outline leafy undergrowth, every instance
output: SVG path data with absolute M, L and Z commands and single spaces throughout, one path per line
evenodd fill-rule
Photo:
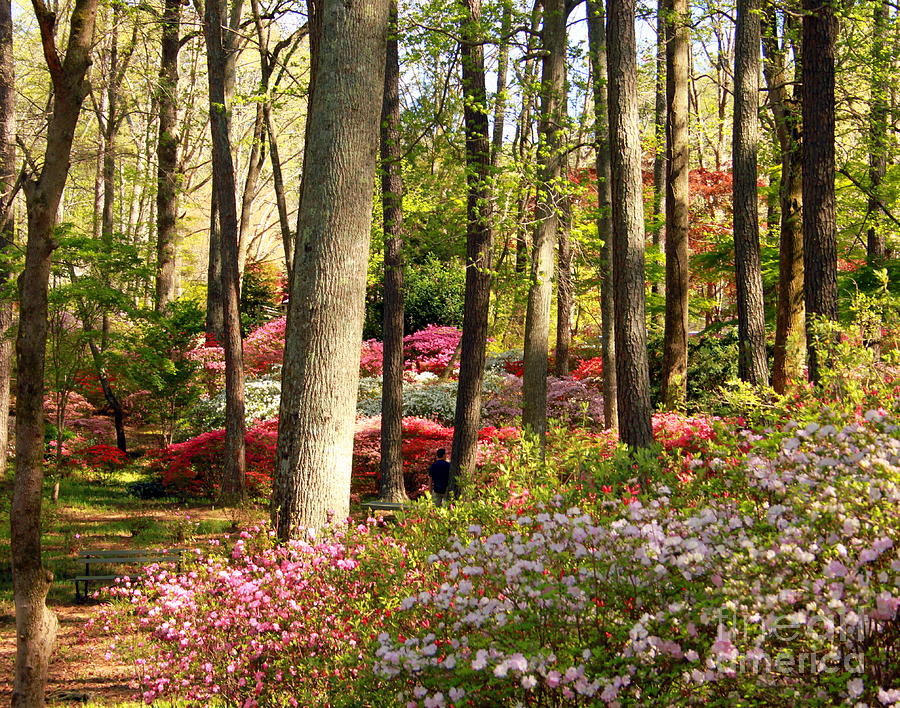
M 798 411 L 797 421 L 777 412 L 751 421 L 668 415 L 654 419 L 659 448 L 634 457 L 617 450 L 608 434 L 558 430 L 551 433 L 544 461 L 527 440 L 510 443 L 508 454 L 482 468 L 453 506 L 437 509 L 421 502 L 391 525 L 364 519 L 279 547 L 263 529 L 212 539 L 197 549 L 185 573 L 152 567 L 143 585 L 116 589 L 116 599 L 93 623 L 141 670 L 137 688 L 146 702 L 171 697 L 230 705 L 541 706 L 612 705 L 892 705 L 900 701 L 900 620 L 900 446 L 896 415 L 883 409 L 836 412 L 819 406 Z

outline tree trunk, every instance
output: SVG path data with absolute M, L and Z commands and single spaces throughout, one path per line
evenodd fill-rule
M 248 249 L 251 241 L 250 231 L 252 220 L 252 210 L 256 195 L 259 178 L 262 171 L 266 155 L 264 142 L 266 133 L 263 104 L 260 100 L 257 104 L 250 154 L 248 158 L 247 172 L 241 202 L 240 218 L 238 228 L 238 252 L 239 278 L 243 277 Z
M 785 55 L 786 47 L 780 47 L 777 34 L 777 22 L 774 7 L 768 2 L 763 12 L 764 29 L 762 41 L 765 60 L 763 69 L 768 89 L 781 156 L 781 181 L 779 186 L 780 216 L 779 280 L 772 384 L 777 393 L 784 393 L 791 381 L 799 381 L 803 374 L 806 350 L 803 260 L 802 199 L 802 154 L 800 144 L 800 118 L 796 83 L 793 98 L 788 98 L 786 86 Z
M 491 280 L 491 257 L 492 235 L 491 225 L 490 150 L 483 45 L 476 42 L 480 38 L 481 0 L 465 0 L 466 13 L 462 21 L 461 34 L 464 40 L 461 49 L 462 85 L 464 97 L 464 114 L 467 187 L 467 235 L 466 271 L 463 328 L 460 346 L 460 367 L 455 413 L 449 489 L 456 490 L 460 478 L 467 478 L 474 471 L 481 414 L 481 393 L 485 364 Z
M 379 496 L 382 501 L 401 502 L 407 499 L 404 485 L 402 451 L 404 298 L 403 291 L 403 182 L 401 169 L 399 67 L 396 0 L 391 0 L 386 56 L 380 139 L 382 204 L 385 239 L 384 252 L 383 369 L 381 428 L 381 474 L 379 484 Z
M 40 0 L 32 0 L 38 21 L 43 49 L 54 91 L 43 166 L 37 179 L 27 179 L 25 189 L 28 218 L 28 235 L 24 270 L 19 281 L 20 293 L 19 326 L 16 344 L 17 370 L 29 374 L 17 377 L 16 415 L 16 470 L 11 508 L 11 552 L 16 620 L 17 647 L 12 705 L 30 708 L 43 706 L 49 658 L 53 648 L 58 624 L 55 616 L 44 603 L 53 575 L 42 566 L 41 533 L 41 509 L 43 482 L 44 432 L 43 404 L 48 305 L 48 285 L 52 251 L 56 246 L 53 234 L 58 209 L 68 172 L 72 143 L 82 103 L 90 88 L 85 76 L 90 63 L 90 50 L 93 40 L 97 0 L 76 0 L 72 13 L 65 57 L 61 60 L 54 39 L 55 17 Z
M 273 68 L 269 54 L 267 36 L 263 29 L 261 16 L 257 0 L 250 0 L 259 47 L 261 70 L 261 78 L 260 87 L 263 94 L 262 104 L 265 132 L 265 136 L 268 141 L 270 162 L 272 166 L 272 179 L 279 219 L 285 262 L 285 268 L 288 284 L 291 280 L 293 248 L 293 234 L 289 221 L 281 162 L 271 107 L 270 80 Z
M 214 340 L 216 344 L 221 344 L 224 338 L 224 311 L 222 285 L 221 241 L 218 208 L 218 176 L 214 169 L 211 181 L 212 185 L 210 203 L 209 234 L 207 281 L 206 334 L 208 339 Z
M 608 101 L 608 81 L 604 0 L 588 0 L 588 33 L 593 82 L 595 121 L 596 163 L 598 192 L 598 236 L 603 242 L 599 266 L 601 281 L 601 338 L 603 373 L 604 422 L 607 428 L 618 430 L 616 370 L 614 281 L 612 269 L 613 251 L 611 208 L 610 143 Z
M 665 241 L 666 263 L 666 302 L 664 348 L 661 395 L 667 409 L 683 408 L 686 401 L 688 356 L 687 349 L 689 279 L 689 162 L 688 95 L 689 9 L 687 0 L 668 0 L 666 24 L 666 85 L 668 105 L 667 117 L 666 164 L 666 237 Z
M 867 261 L 871 264 L 880 264 L 886 258 L 886 240 L 879 202 L 882 201 L 881 186 L 886 174 L 890 130 L 888 123 L 890 80 L 890 58 L 888 54 L 886 40 L 889 35 L 890 7 L 888 0 L 877 0 L 873 13 L 873 33 L 871 55 L 869 131 L 869 181 L 870 193 L 867 206 L 869 222 L 867 233 Z
M 734 232 L 739 344 L 739 374 L 741 379 L 757 386 L 768 385 L 768 370 L 758 216 L 757 167 L 759 96 L 760 11 L 759 0 L 738 0 L 735 45 L 735 71 L 733 141 L 733 184 Z
M 158 85 L 159 129 L 157 148 L 157 268 L 155 288 L 155 303 L 157 312 L 162 312 L 175 297 L 175 278 L 177 247 L 177 221 L 179 205 L 178 136 L 178 66 L 181 0 L 165 0 L 162 22 L 161 58 Z
M 225 357 L 225 460 L 221 492 L 223 499 L 229 502 L 241 501 L 246 490 L 244 377 L 239 305 L 240 288 L 238 227 L 235 200 L 235 174 L 230 145 L 226 98 L 227 64 L 229 58 L 226 54 L 222 33 L 225 3 L 220 0 L 207 0 L 204 21 L 204 33 L 206 38 L 210 109 L 210 127 L 212 136 L 214 181 L 216 191 L 221 259 L 221 279 L 223 314 L 223 345 Z
M 667 106 L 666 83 L 666 0 L 657 0 L 657 33 L 654 112 L 654 148 L 652 220 L 651 241 L 664 254 L 665 246 L 666 185 L 666 144 Z M 651 291 L 658 297 L 665 297 L 665 280 L 651 283 Z M 654 324 L 658 327 L 664 327 L 664 314 L 653 314 Z
M 88 334 L 88 343 L 104 396 L 113 413 L 117 447 L 122 453 L 127 453 L 127 443 L 124 424 L 124 414 L 120 403 L 112 388 L 104 365 L 102 352 L 92 336 Z
M 379 120 L 383 89 L 388 0 L 350 0 L 323 3 L 319 17 L 320 37 L 311 36 L 317 49 L 315 85 L 308 116 L 303 190 L 288 317 L 272 510 L 273 524 L 282 540 L 325 524 L 331 516 L 341 523 L 348 515 L 360 343 L 362 335 L 365 289 Z
M 571 209 L 568 196 L 564 196 L 561 206 L 562 212 L 558 230 L 557 320 L 556 333 L 555 362 L 554 372 L 557 377 L 568 376 L 570 367 L 570 349 L 572 337 L 571 325 L 573 304 L 573 270 L 572 266 L 573 250 L 571 236 Z
M 820 363 L 815 338 L 808 335 L 815 318 L 835 320 L 837 316 L 837 246 L 836 241 L 834 137 L 835 125 L 834 83 L 835 75 L 834 59 L 837 24 L 833 6 L 820 0 L 804 0 L 802 43 L 802 105 L 803 139 L 802 143 L 803 173 L 804 288 L 807 310 L 809 373 L 811 381 L 818 384 Z
M 538 222 L 534 238 L 525 325 L 522 420 L 523 429 L 538 437 L 543 445 L 546 432 L 546 384 L 555 242 L 558 227 L 561 198 L 559 187 L 563 158 L 561 139 L 564 127 L 562 105 L 565 100 L 566 19 L 564 0 L 545 0 L 542 39 L 543 56 L 542 61 L 540 135 L 538 154 L 538 196 L 535 208 L 535 216 Z
M 653 444 L 645 315 L 644 230 L 641 169 L 641 148 L 638 126 L 635 20 L 635 0 L 610 0 L 607 27 L 611 172 L 611 197 L 613 232 L 613 270 L 615 297 L 615 325 L 619 428 L 621 441 L 631 447 L 647 447 Z
M 0 252 L 10 258 L 15 246 L 14 192 L 17 170 L 15 146 L 16 132 L 15 93 L 15 67 L 13 51 L 13 26 L 10 0 L 0 0 L 0 221 Z M 2 298 L 0 302 L 0 473 L 6 473 L 9 436 L 10 380 L 14 341 L 11 335 L 15 312 L 13 299 Z M 0 288 L 4 287 L 12 274 L 4 265 L 0 270 Z
M 491 168 L 496 171 L 499 167 L 502 149 L 505 120 L 505 112 L 507 101 L 507 76 L 509 60 L 510 39 L 508 35 L 510 34 L 512 22 L 512 2 L 504 2 L 500 29 L 501 38 L 498 50 L 497 77 L 497 93 L 495 98 L 493 128 L 491 144 Z

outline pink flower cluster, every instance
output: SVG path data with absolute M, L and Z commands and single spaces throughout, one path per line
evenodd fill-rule
M 195 551 L 182 575 L 174 572 L 168 564 L 149 567 L 140 585 L 123 582 L 112 592 L 130 606 L 125 615 L 115 605 L 105 609 L 89 628 L 111 635 L 138 635 L 137 660 L 139 689 L 146 704 L 172 697 L 207 706 L 211 702 L 247 707 L 274 705 L 323 705 L 336 689 L 347 685 L 362 666 L 364 642 L 377 631 L 381 612 L 376 595 L 384 584 L 403 586 L 404 572 L 395 578 L 391 566 L 401 563 L 407 551 L 389 537 L 370 533 L 376 522 L 371 518 L 366 525 L 338 531 L 320 541 L 298 541 L 276 546 L 271 537 L 254 528 L 226 541 L 229 551 Z

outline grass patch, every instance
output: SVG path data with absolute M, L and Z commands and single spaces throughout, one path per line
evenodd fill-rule
M 128 467 L 120 471 L 103 475 L 102 479 L 93 478 L 78 470 L 60 480 L 59 501 L 51 502 L 54 478 L 45 479 L 42 518 L 42 548 L 44 565 L 54 574 L 54 580 L 48 596 L 48 605 L 70 604 L 74 598 L 73 577 L 84 573 L 84 566 L 76 562 L 78 553 L 86 550 L 107 549 L 137 550 L 170 548 L 189 544 L 204 537 L 223 535 L 240 523 L 255 520 L 265 515 L 261 509 L 223 510 L 204 500 L 157 499 L 144 501 L 127 494 L 126 487 L 129 483 L 146 477 L 141 467 Z M 13 606 L 9 523 L 0 526 L 0 614 L 13 615 Z M 8 474 L 0 483 L 4 489 L 0 502 L 0 516 L 10 517 L 12 475 Z

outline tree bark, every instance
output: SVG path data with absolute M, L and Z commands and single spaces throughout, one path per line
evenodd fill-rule
M 587 0 L 588 36 L 593 82 L 595 121 L 595 141 L 598 194 L 598 235 L 603 243 L 599 266 L 601 281 L 601 344 L 603 371 L 604 422 L 608 429 L 618 430 L 615 334 L 615 289 L 612 269 L 613 251 L 611 208 L 610 141 L 608 102 L 608 81 L 604 0 Z
M 503 135 L 505 123 L 505 112 L 507 101 L 507 76 L 509 60 L 510 41 L 509 37 L 512 23 L 512 2 L 504 2 L 500 28 L 501 39 L 498 51 L 497 78 L 497 90 L 494 107 L 493 129 L 491 143 L 491 167 L 495 172 L 499 167 L 503 143 Z
M 666 123 L 667 129 L 666 152 L 666 237 L 665 242 L 666 264 L 666 301 L 664 347 L 661 395 L 667 409 L 683 408 L 686 401 L 688 355 L 687 346 L 689 281 L 689 162 L 688 95 L 689 9 L 687 0 L 668 0 L 666 23 L 666 87 L 668 106 Z
M 538 195 L 534 214 L 538 222 L 534 238 L 525 325 L 522 423 L 524 429 L 539 438 L 543 447 L 547 427 L 546 408 L 546 391 L 554 252 L 559 224 L 559 214 L 562 196 L 559 189 L 563 159 L 562 143 L 563 119 L 562 104 L 565 98 L 566 17 L 564 0 L 545 0 L 542 39 L 543 46 L 538 158 Z
M 464 122 L 466 137 L 467 227 L 466 274 L 463 325 L 460 346 L 460 367 L 455 413 L 449 489 L 456 490 L 460 479 L 468 477 L 474 471 L 481 414 L 481 396 L 486 350 L 491 280 L 491 255 L 492 237 L 491 220 L 490 149 L 483 44 L 477 42 L 480 36 L 481 0 L 465 0 L 465 14 L 461 28 L 463 42 L 461 48 L 462 85 L 464 97 Z
M 837 237 L 835 206 L 835 175 L 834 150 L 835 114 L 834 92 L 835 68 L 834 62 L 837 25 L 833 5 L 821 0 L 804 0 L 802 43 L 802 105 L 803 139 L 802 143 L 803 175 L 804 287 L 807 311 L 809 371 L 810 380 L 818 384 L 820 376 L 820 363 L 815 338 L 809 334 L 815 318 L 835 320 L 837 316 Z
M 221 344 L 224 338 L 224 313 L 222 283 L 221 243 L 218 207 L 219 177 L 214 169 L 211 182 L 211 188 L 209 226 L 209 237 L 207 281 L 206 334 L 208 340 L 212 340 L 217 344 Z
M 562 211 L 558 229 L 557 321 L 554 372 L 557 377 L 568 376 L 570 367 L 570 351 L 572 336 L 571 324 L 573 305 L 573 249 L 571 235 L 571 209 L 568 196 L 563 196 Z
M 382 101 L 388 10 L 388 0 L 350 0 L 322 4 L 320 18 L 321 35 L 313 38 L 317 47 L 316 84 L 309 109 L 301 210 L 288 315 L 272 511 L 273 524 L 282 540 L 296 535 L 305 529 L 322 527 L 332 515 L 340 523 L 348 516 L 359 353 L 361 339 L 379 119 Z
M 390 13 L 386 55 L 380 138 L 382 204 L 385 239 L 384 254 L 383 368 L 381 427 L 381 473 L 379 483 L 379 496 L 383 501 L 401 502 L 407 499 L 404 485 L 402 451 L 404 298 L 403 291 L 403 184 L 401 168 L 399 66 L 397 12 L 397 0 L 390 0 Z
M 738 0 L 735 45 L 735 70 L 733 137 L 733 180 L 734 238 L 737 296 L 739 347 L 739 374 L 741 379 L 757 386 L 769 385 L 759 233 L 757 180 L 758 122 L 759 101 L 760 7 L 759 0 Z
M 869 131 L 869 186 L 871 190 L 867 205 L 869 224 L 867 231 L 867 262 L 876 265 L 882 263 L 886 256 L 886 240 L 879 202 L 881 198 L 881 186 L 886 175 L 890 129 L 888 124 L 890 83 L 889 79 L 890 63 L 886 40 L 889 35 L 890 7 L 888 0 L 877 0 L 873 12 L 873 31 L 871 57 Z
M 245 268 L 247 250 L 251 239 L 250 234 L 252 219 L 252 210 L 256 195 L 259 178 L 262 171 L 266 156 L 265 145 L 265 116 L 262 102 L 257 102 L 250 154 L 248 158 L 247 173 L 242 194 L 240 216 L 238 226 L 238 253 L 239 275 L 242 279 Z
M 261 70 L 261 78 L 260 87 L 263 94 L 262 105 L 265 133 L 269 148 L 269 155 L 272 168 L 272 179 L 279 219 L 285 262 L 285 268 L 288 284 L 291 280 L 293 248 L 293 234 L 289 221 L 282 168 L 277 139 L 272 113 L 270 90 L 270 80 L 273 69 L 272 60 L 269 54 L 267 36 L 263 29 L 258 0 L 250 0 L 259 47 Z
M 779 275 L 772 385 L 778 393 L 784 393 L 791 381 L 799 381 L 803 374 L 806 349 L 803 258 L 802 201 L 802 154 L 800 140 L 800 114 L 796 83 L 792 98 L 788 97 L 785 63 L 786 41 L 780 47 L 777 32 L 777 20 L 773 4 L 766 3 L 763 15 L 764 28 L 762 40 L 764 56 L 763 72 L 766 80 L 781 156 L 781 177 L 779 186 L 780 218 Z
M 11 258 L 15 245 L 14 193 L 17 169 L 15 148 L 16 132 L 15 91 L 15 66 L 13 50 L 13 29 L 11 0 L 0 0 L 0 221 L 0 252 Z M 12 330 L 15 313 L 13 300 L 4 298 L 0 300 L 0 472 L 6 473 L 9 436 L 10 380 L 14 345 Z M 0 266 L 0 288 L 4 287 L 12 275 L 8 268 Z
M 178 97 L 178 66 L 181 0 L 165 0 L 162 22 L 161 58 L 158 83 L 159 131 L 157 146 L 157 269 L 155 287 L 155 303 L 157 312 L 162 312 L 175 297 L 175 278 L 177 247 L 177 221 L 179 205 L 179 171 L 178 159 L 179 131 L 177 105 Z
M 216 191 L 219 228 L 223 322 L 223 346 L 225 358 L 225 460 L 221 490 L 222 498 L 227 502 L 237 502 L 244 498 L 246 487 L 244 377 L 239 305 L 240 288 L 238 227 L 235 199 L 235 174 L 230 145 L 226 97 L 227 67 L 229 60 L 222 32 L 224 16 L 224 2 L 220 0 L 207 0 L 204 18 L 204 32 L 206 40 L 210 109 L 210 124 L 213 152 L 214 187 Z
M 20 277 L 20 314 L 16 347 L 18 371 L 29 374 L 17 377 L 16 416 L 16 472 L 11 509 L 11 551 L 16 619 L 17 647 L 12 705 L 30 708 L 43 705 L 49 658 L 53 648 L 58 624 L 55 616 L 46 606 L 45 600 L 53 575 L 42 566 L 41 535 L 41 508 L 43 483 L 44 431 L 43 402 L 48 306 L 48 285 L 52 251 L 56 246 L 53 230 L 68 171 L 73 139 L 82 103 L 90 88 L 86 78 L 93 39 L 97 0 L 76 0 L 72 13 L 65 57 L 61 61 L 54 37 L 55 17 L 41 0 L 32 0 L 38 21 L 43 51 L 53 86 L 53 100 L 43 166 L 37 178 L 29 178 L 25 184 L 28 230 L 24 272 Z
M 646 329 L 644 250 L 644 230 L 641 171 L 641 148 L 638 126 L 635 20 L 635 0 L 609 0 L 607 28 L 611 170 L 611 197 L 613 232 L 613 266 L 615 298 L 615 325 L 619 431 L 622 442 L 631 447 L 649 447 L 653 441 L 652 431 Z
M 654 115 L 654 149 L 652 219 L 651 241 L 664 255 L 665 249 L 666 182 L 667 106 L 666 81 L 666 8 L 667 0 L 657 0 L 657 34 Z M 656 281 L 651 284 L 651 291 L 658 297 L 665 297 L 665 279 L 661 282 Z M 654 324 L 659 327 L 664 327 L 664 315 L 653 314 Z

